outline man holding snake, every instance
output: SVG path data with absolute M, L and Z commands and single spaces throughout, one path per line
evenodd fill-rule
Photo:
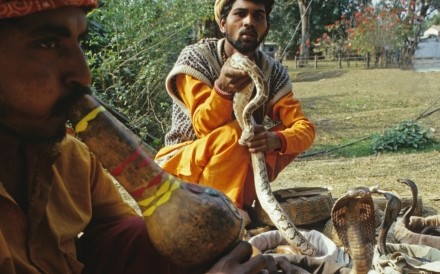
M 10 274 L 57 273 L 112 273 L 174 273 L 181 273 L 154 249 L 148 237 L 144 221 L 121 198 L 108 175 L 95 157 L 83 143 L 65 134 L 66 111 L 81 96 L 88 91 L 91 75 L 81 48 L 81 42 L 87 31 L 86 13 L 97 6 L 97 0 L 0 0 L 0 253 L 0 273 Z M 272 259 L 261 255 L 250 258 L 252 246 L 242 241 L 233 250 L 218 261 L 208 273 L 260 273 L 271 266 L 271 273 L 277 273 Z
M 172 126 L 165 138 L 165 147 L 160 150 L 156 156 L 156 162 L 166 171 L 186 181 L 213 187 L 225 193 L 240 208 L 252 205 L 256 196 L 254 187 L 252 169 L 250 163 L 250 153 L 265 152 L 268 173 L 271 181 L 275 179 L 280 171 L 297 156 L 311 146 L 315 135 L 315 127 L 303 113 L 300 102 L 293 96 L 291 82 L 286 70 L 281 64 L 258 49 L 269 30 L 269 16 L 275 0 L 216 0 L 214 8 L 215 18 L 225 39 L 206 39 L 185 48 L 181 53 L 174 67 L 167 77 L 166 86 L 168 93 L 174 100 Z M 235 52 L 245 55 L 258 65 L 265 75 L 269 86 L 269 98 L 268 103 L 254 113 L 254 118 L 260 125 L 266 116 L 278 125 L 268 130 L 262 125 L 255 126 L 253 139 L 244 146 L 237 144 L 242 131 L 233 115 L 233 105 L 232 100 L 234 93 L 242 90 L 250 83 L 250 79 L 246 73 L 231 66 L 228 58 Z

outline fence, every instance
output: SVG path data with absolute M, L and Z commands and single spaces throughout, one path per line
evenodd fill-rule
M 314 68 L 315 69 L 344 68 L 357 68 L 361 67 L 368 68 L 372 67 L 377 68 L 391 68 L 402 67 L 404 64 L 400 57 L 400 54 L 397 52 L 387 52 L 383 55 L 374 55 L 374 59 L 368 53 L 363 56 L 359 55 L 344 55 L 346 56 L 338 55 L 337 57 L 331 58 L 316 55 L 313 57 L 305 59 L 300 58 L 296 56 L 293 61 L 294 65 L 294 69 Z

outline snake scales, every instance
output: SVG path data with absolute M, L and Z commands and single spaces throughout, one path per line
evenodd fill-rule
M 387 255 L 386 242 L 386 236 L 392 224 L 396 219 L 401 207 L 401 201 L 394 195 L 374 187 L 369 188 L 363 187 L 358 187 L 349 190 L 346 194 L 341 197 L 334 203 L 331 216 L 336 232 L 353 260 L 352 274 L 363 274 L 368 273 L 372 266 L 374 251 L 374 247 L 376 243 L 375 234 L 376 234 L 375 213 L 374 204 L 372 198 L 372 193 L 378 193 L 384 195 L 387 200 L 387 204 L 378 239 L 378 246 L 379 252 L 383 255 Z
M 300 233 L 284 210 L 280 205 L 272 193 L 266 168 L 265 156 L 263 152 L 251 153 L 251 159 L 255 182 L 255 187 L 258 199 L 261 205 L 273 223 L 278 229 L 290 245 L 300 253 L 306 255 L 313 256 L 317 255 L 317 249 Z M 256 64 L 241 54 L 236 53 L 231 56 L 230 61 L 231 66 L 237 69 L 240 69 L 246 72 L 253 81 L 245 90 L 235 93 L 233 101 L 233 109 L 238 122 L 243 131 L 239 143 L 244 146 L 247 141 L 253 137 L 253 127 L 254 123 L 252 113 L 265 103 L 268 98 L 268 85 L 263 74 Z M 254 87 L 256 88 L 256 95 L 250 100 Z

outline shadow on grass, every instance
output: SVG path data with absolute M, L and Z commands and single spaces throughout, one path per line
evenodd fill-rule
M 340 69 L 336 70 L 312 70 L 306 69 L 308 70 L 301 71 L 299 70 L 289 71 L 289 73 L 291 77 L 293 82 L 309 82 L 318 81 L 323 79 L 336 78 L 341 76 L 347 72 L 348 71 Z

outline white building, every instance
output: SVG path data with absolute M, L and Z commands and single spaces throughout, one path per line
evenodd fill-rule
M 260 45 L 260 49 L 267 54 L 273 58 L 275 58 L 275 56 L 279 48 L 279 47 L 276 43 L 270 42 L 265 42 Z
M 430 27 L 424 32 L 422 37 L 420 38 L 424 39 L 428 38 L 432 36 L 439 37 L 440 35 L 440 25 L 434 25 Z

